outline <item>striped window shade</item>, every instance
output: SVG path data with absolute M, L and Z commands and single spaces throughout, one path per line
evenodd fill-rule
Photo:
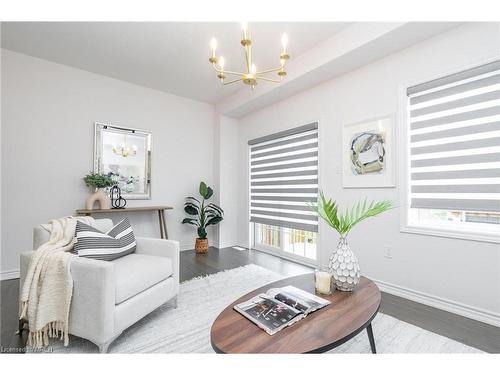
M 318 221 L 317 214 L 310 209 L 307 202 L 316 202 L 318 194 L 318 123 L 313 123 L 249 141 L 250 163 L 250 222 L 272 225 L 287 228 L 318 232 Z
M 411 207 L 416 208 L 494 212 L 500 212 L 500 60 L 408 88 L 407 93 L 409 102 L 410 142 Z

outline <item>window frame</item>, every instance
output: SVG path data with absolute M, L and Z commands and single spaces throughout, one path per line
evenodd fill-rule
M 462 228 L 455 230 L 445 226 L 442 227 L 425 225 L 416 225 L 410 222 L 410 158 L 409 125 L 408 102 L 407 89 L 412 86 L 453 74 L 498 60 L 500 56 L 492 56 L 488 58 L 482 58 L 471 63 L 458 65 L 450 69 L 441 71 L 435 74 L 421 77 L 404 83 L 399 86 L 398 100 L 399 100 L 398 112 L 399 126 L 395 135 L 395 139 L 399 139 L 399 145 L 397 166 L 400 191 L 400 207 L 402 211 L 400 215 L 400 232 L 405 233 L 425 235 L 492 243 L 500 243 L 500 233 L 497 235 L 490 233 L 475 231 L 469 231 Z

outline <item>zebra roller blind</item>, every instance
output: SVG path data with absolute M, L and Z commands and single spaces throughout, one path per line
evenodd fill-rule
M 500 60 L 491 63 L 408 88 L 410 134 L 411 208 L 419 208 L 476 211 L 500 212 Z
M 307 202 L 317 202 L 318 190 L 318 123 L 314 123 L 249 141 L 250 155 L 250 221 L 252 222 L 315 232 L 319 231 L 317 214 L 309 209 Z

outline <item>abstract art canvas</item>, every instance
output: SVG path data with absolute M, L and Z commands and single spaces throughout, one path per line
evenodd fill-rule
M 386 116 L 386 117 L 369 120 L 353 124 L 345 125 L 343 129 L 342 163 L 343 163 L 342 173 L 343 187 L 348 188 L 379 187 L 395 187 L 394 164 L 393 129 L 394 116 Z

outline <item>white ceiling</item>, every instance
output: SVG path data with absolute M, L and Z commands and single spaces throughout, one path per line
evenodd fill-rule
M 212 36 L 218 40 L 218 53 L 225 56 L 227 70 L 241 70 L 244 64 L 242 47 L 239 43 L 241 30 L 240 23 L 120 22 L 2 22 L 2 47 L 11 50 L 163 91 L 201 101 L 215 103 L 241 89 L 240 84 L 222 87 L 208 61 L 210 51 L 209 43 Z M 281 33 L 286 32 L 289 38 L 289 50 L 293 58 L 331 37 L 351 24 L 347 23 L 286 23 L 250 23 L 254 43 L 253 58 L 258 69 L 277 66 L 279 59 Z

